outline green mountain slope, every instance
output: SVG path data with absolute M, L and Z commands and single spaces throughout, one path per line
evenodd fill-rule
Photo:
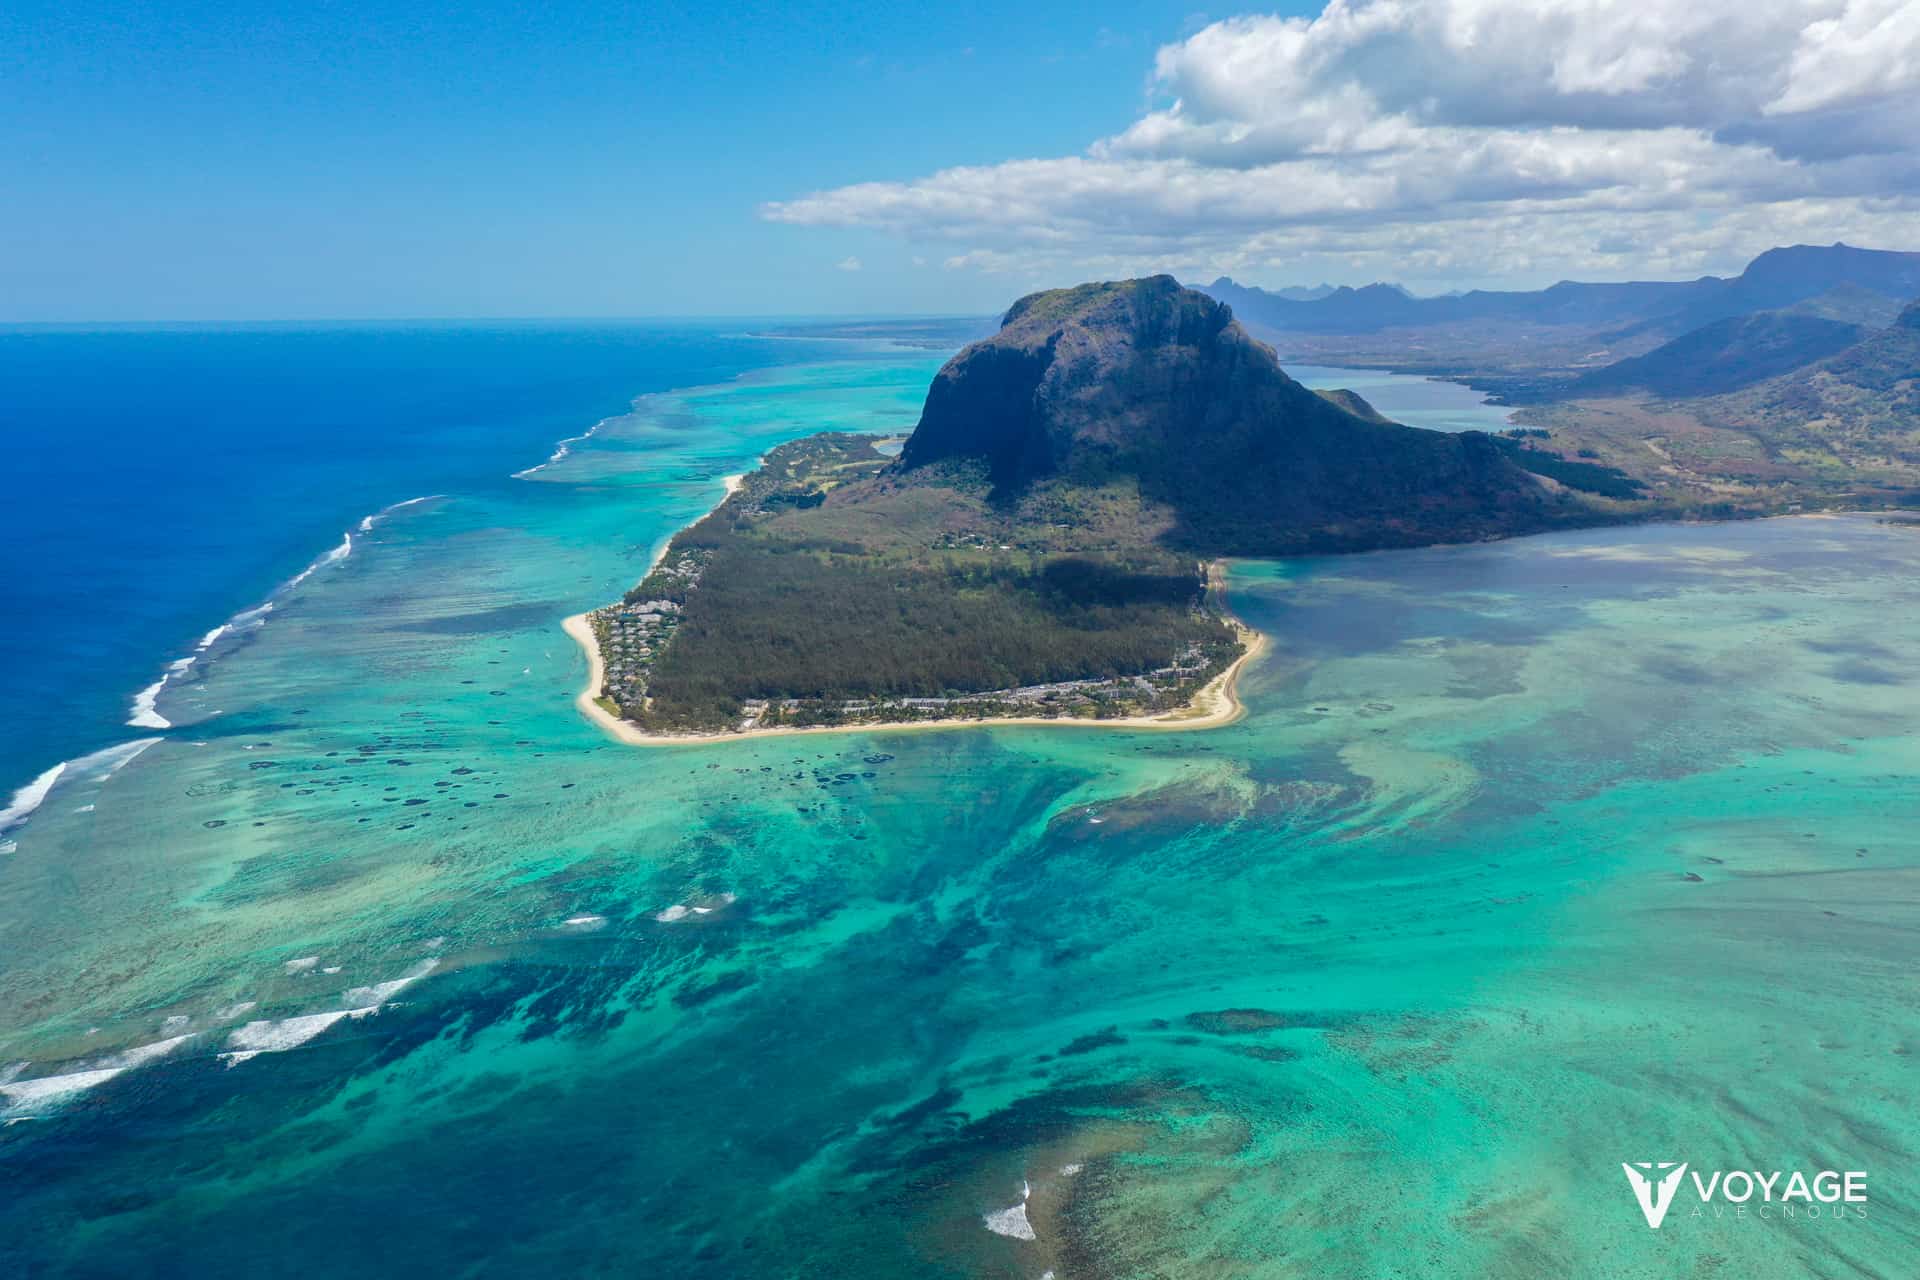
M 1106 717 L 1178 708 L 1243 652 L 1245 641 L 1218 611 L 1205 561 L 1212 557 L 1361 549 L 1482 538 L 1613 518 L 1624 508 L 1599 499 L 1617 475 L 1481 434 L 1428 432 L 1358 415 L 1294 382 L 1221 304 L 1164 276 L 1036 294 L 1016 302 L 996 334 L 961 351 L 933 380 L 919 424 L 893 460 L 859 437 L 824 434 L 781 447 L 715 512 L 674 539 L 659 568 L 621 602 L 591 616 L 608 666 L 604 700 L 656 732 L 1006 714 Z
M 1907 307 L 1892 325 L 1803 370 L 1750 387 L 1739 393 L 1701 401 L 1702 418 L 1752 430 L 1777 449 L 1797 448 L 1826 450 L 1848 465 L 1872 470 L 1884 461 L 1920 464 L 1920 302 Z
M 1362 420 L 1375 423 L 1390 423 L 1394 421 L 1382 414 L 1366 399 L 1350 389 L 1316 389 L 1316 393 L 1334 405 Z
M 1798 369 L 1851 347 L 1869 332 L 1860 325 L 1795 312 L 1765 312 L 1716 320 L 1648 352 L 1581 375 L 1566 386 L 1564 394 L 1570 397 L 1604 395 L 1627 389 L 1640 389 L 1668 399 L 1722 394 Z

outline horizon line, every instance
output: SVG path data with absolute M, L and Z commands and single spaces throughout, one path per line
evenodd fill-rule
M 997 317 L 1002 307 L 991 311 L 969 312 L 790 312 L 573 314 L 531 315 L 353 316 L 105 319 L 0 319 L 0 329 L 254 327 L 332 325 L 371 326 L 375 325 L 546 324 L 615 323 L 621 324 L 799 322 L 846 323 L 865 321 L 892 322 L 970 320 Z

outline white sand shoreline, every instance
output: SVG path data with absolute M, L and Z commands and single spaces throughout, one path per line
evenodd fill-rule
M 739 731 L 671 734 L 646 732 L 633 723 L 614 716 L 595 699 L 604 677 L 604 667 L 586 613 L 567 617 L 562 627 L 586 652 L 589 667 L 588 680 L 575 702 L 582 714 L 611 737 L 633 746 L 705 745 L 781 736 L 860 732 L 891 732 L 1007 726 L 1176 731 L 1193 731 L 1224 727 L 1242 718 L 1246 710 L 1237 693 L 1237 679 L 1251 661 L 1265 652 L 1269 642 L 1266 634 L 1241 627 L 1249 646 L 1237 660 L 1196 693 L 1187 706 L 1155 715 L 1103 718 L 1020 716 L 988 716 L 899 721 L 870 721 L 820 726 L 759 728 Z
M 639 746 L 705 745 L 779 736 L 860 732 L 889 732 L 1005 726 L 1190 731 L 1223 727 L 1240 719 L 1246 711 L 1236 692 L 1239 675 L 1268 648 L 1268 636 L 1248 627 L 1223 606 L 1222 610 L 1248 647 L 1231 665 L 1200 689 L 1184 707 L 1154 715 L 1095 719 L 1075 717 L 1013 716 L 979 716 L 900 721 L 871 721 L 820 726 L 766 728 L 706 733 L 650 733 L 608 711 L 597 699 L 604 682 L 605 667 L 587 612 L 564 619 L 563 630 L 584 650 L 588 663 L 587 682 L 574 701 L 581 714 L 607 734 L 625 744 Z M 1224 595 L 1224 562 L 1215 561 L 1209 570 L 1211 589 Z M 724 477 L 725 494 L 722 504 L 744 485 L 744 473 Z M 670 537 L 655 554 L 646 572 L 650 575 L 663 559 L 672 542 Z

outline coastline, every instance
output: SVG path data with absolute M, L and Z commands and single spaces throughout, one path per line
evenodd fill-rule
M 1217 559 L 1209 566 L 1209 594 L 1217 594 L 1220 611 L 1246 642 L 1246 650 L 1180 708 L 1152 715 L 1094 719 L 1071 717 L 1011 716 L 952 717 L 909 721 L 873 721 L 819 726 L 758 728 L 740 731 L 670 734 L 650 733 L 608 711 L 596 699 L 604 683 L 605 667 L 586 612 L 564 618 L 561 629 L 584 651 L 588 665 L 587 681 L 575 698 L 575 706 L 588 721 L 614 739 L 628 745 L 652 747 L 711 744 L 780 736 L 859 732 L 896 732 L 1008 726 L 1098 728 L 1161 731 L 1194 731 L 1223 727 L 1239 720 L 1246 712 L 1237 692 L 1238 679 L 1247 666 L 1266 651 L 1270 637 L 1245 625 L 1225 604 L 1225 562 Z M 723 476 L 724 495 L 716 510 L 744 486 L 745 473 Z M 655 553 L 643 578 L 659 565 L 672 541 L 670 536 Z
M 1196 731 L 1223 727 L 1242 719 L 1246 710 L 1237 693 L 1237 681 L 1246 667 L 1267 650 L 1270 637 L 1236 622 L 1248 644 L 1246 650 L 1181 708 L 1153 715 L 1095 719 L 1072 717 L 1008 716 L 957 717 L 906 721 L 872 721 L 820 726 L 759 728 L 741 731 L 673 734 L 649 733 L 607 711 L 594 699 L 604 677 L 604 665 L 585 613 L 565 618 L 562 629 L 587 653 L 588 679 L 574 703 L 587 719 L 614 739 L 629 745 L 651 747 L 706 745 L 770 737 L 859 732 L 902 732 L 1010 726 L 1140 730 L 1162 732 Z
M 627 745 L 648 747 L 705 745 L 767 737 L 858 732 L 901 732 L 1005 726 L 1095 728 L 1161 732 L 1206 730 L 1233 724 L 1247 712 L 1237 694 L 1238 679 L 1247 667 L 1268 650 L 1272 638 L 1250 627 L 1234 614 L 1226 599 L 1228 558 L 1213 560 L 1208 568 L 1209 592 L 1223 617 L 1240 633 L 1248 648 L 1230 665 L 1195 693 L 1185 706 L 1157 714 L 1096 719 L 1062 716 L 979 716 L 897 721 L 881 720 L 818 726 L 781 726 L 735 731 L 695 733 L 650 733 L 604 709 L 594 698 L 604 679 L 604 664 L 585 612 L 563 619 L 562 628 L 587 655 L 588 680 L 574 701 L 581 715 L 609 736 Z M 1796 513 L 1757 519 L 1819 519 L 1873 513 L 1865 511 L 1825 511 Z M 745 473 L 723 476 L 724 502 L 744 486 Z M 1721 523 L 1717 521 L 1647 521 L 1600 528 L 1650 527 L 1665 524 Z M 672 541 L 669 537 L 651 559 L 647 574 L 659 565 Z

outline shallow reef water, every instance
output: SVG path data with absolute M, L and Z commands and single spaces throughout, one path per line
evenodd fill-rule
M 1563 533 L 1494 544 L 1231 566 L 1232 604 L 1275 643 L 1242 680 L 1243 720 L 1191 734 L 1051 727 L 848 733 L 645 750 L 607 742 L 572 707 L 585 667 L 558 621 L 628 586 L 656 547 L 772 443 L 817 429 L 907 429 L 939 353 L 894 353 L 791 366 L 642 402 L 517 483 L 395 510 L 243 637 L 160 696 L 170 728 L 130 759 L 60 779 L 0 865 L 0 1260 L 17 1275 L 476 1274 L 1430 1277 L 1907 1275 L 1920 1243 L 1900 1201 L 1914 1169 L 1915 877 L 1920 705 L 1920 530 L 1863 516 Z M 1875 1201 L 1864 1218 L 1640 1217 L 1620 1162 L 1676 1158 L 1715 1168 L 1865 1169 Z

